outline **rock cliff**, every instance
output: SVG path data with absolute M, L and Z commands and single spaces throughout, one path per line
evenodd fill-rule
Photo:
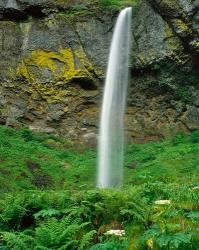
M 94 137 L 98 129 L 99 111 L 102 98 L 102 92 L 107 59 L 114 23 L 118 13 L 118 9 L 113 7 L 104 8 L 95 1 L 88 1 L 84 2 L 76 0 L 71 1 L 63 0 L 0 0 L 0 51 L 1 55 L 0 68 L 0 123 L 16 127 L 27 126 L 33 130 L 50 132 L 60 134 L 74 140 L 88 141 Z M 126 120 L 127 138 L 143 142 L 150 139 L 158 139 L 180 131 L 188 132 L 199 128 L 199 0 L 143 0 L 133 6 L 133 22 L 132 32 L 131 79 Z

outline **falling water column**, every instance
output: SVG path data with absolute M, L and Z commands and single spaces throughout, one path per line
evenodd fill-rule
M 112 40 L 107 71 L 105 85 L 102 108 L 100 124 L 100 128 L 98 152 L 98 168 L 97 183 L 98 187 L 103 188 L 121 186 L 123 177 L 123 166 L 124 122 L 124 115 L 126 103 L 126 98 L 128 83 L 128 71 L 130 48 L 131 26 L 131 22 L 132 8 L 128 7 L 121 11 L 117 20 Z

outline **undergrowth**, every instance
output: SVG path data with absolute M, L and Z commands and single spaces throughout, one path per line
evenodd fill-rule
M 63 138 L 44 134 L 35 134 L 27 129 L 17 130 L 0 126 L 0 188 L 1 192 L 0 209 L 0 250 L 50 250 L 55 249 L 84 250 L 138 250 L 163 249 L 195 250 L 199 249 L 199 153 L 199 132 L 195 131 L 190 136 L 179 134 L 169 139 L 158 142 L 151 142 L 144 144 L 136 144 L 128 145 L 126 149 L 124 178 L 125 182 L 124 187 L 120 189 L 110 189 L 100 190 L 95 188 L 96 151 L 87 149 L 82 145 L 75 145 Z M 121 236 L 106 234 L 111 229 L 118 230 L 125 230 L 125 234 Z

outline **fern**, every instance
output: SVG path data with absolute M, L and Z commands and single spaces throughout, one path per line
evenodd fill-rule
M 103 243 L 99 243 L 95 245 L 88 249 L 91 250 L 124 250 L 128 249 L 128 242 L 125 240 L 121 241 L 111 240 L 112 241 L 107 241 Z
M 78 248 L 78 250 L 83 250 L 87 248 L 85 247 L 88 247 L 90 243 L 93 238 L 93 236 L 97 233 L 96 230 L 93 230 L 85 234 L 82 238 L 80 242 L 80 244 Z
M 49 248 L 41 246 L 37 246 L 33 249 L 36 250 L 49 250 Z
M 44 209 L 34 214 L 34 218 L 36 219 L 50 217 L 57 216 L 61 214 L 61 213 L 60 211 L 55 209 L 50 208 L 48 209 Z
M 125 217 L 126 217 L 128 221 L 132 220 L 137 220 L 139 222 L 143 223 L 144 225 L 147 224 L 148 219 L 150 211 L 145 203 L 139 201 L 140 204 L 138 205 L 137 203 L 139 202 L 135 202 L 131 201 L 132 202 L 128 202 L 127 205 L 128 208 L 126 210 L 125 208 L 121 209 L 120 214 Z
M 10 195 L 8 195 L 5 200 L 1 201 L 0 208 L 1 206 L 1 211 L 0 222 L 2 222 L 4 224 L 11 225 L 15 225 L 17 229 L 20 227 L 21 220 L 24 215 L 25 215 L 27 211 L 25 207 L 22 205 L 23 199 L 24 198 L 17 197 L 19 196 L 15 197 Z
M 83 231 L 89 224 L 90 226 L 90 222 L 81 223 L 79 219 L 74 220 L 69 217 L 66 217 L 61 220 L 57 220 L 56 218 L 52 218 L 47 220 L 40 224 L 40 225 L 36 230 L 36 244 L 40 246 L 54 248 L 52 247 L 56 247 L 61 250 L 62 249 L 72 249 L 79 246 L 84 245 L 85 245 L 91 240 L 93 233 L 94 232 L 88 233 L 88 235 Z M 85 234 L 82 236 L 83 232 Z
M 77 224 L 73 223 L 73 224 L 68 226 L 62 233 L 59 238 L 60 241 L 62 242 L 66 241 L 70 241 L 70 239 L 74 237 L 81 229 L 82 228 L 85 226 L 83 225 L 88 223 L 79 224 L 81 225 Z
M 59 248 L 57 249 L 60 250 L 67 250 L 65 249 L 72 250 L 77 249 L 78 241 L 79 240 L 70 239 L 72 240 L 66 241 L 68 242 Z
M 191 211 L 191 212 L 187 214 L 187 217 L 191 219 L 191 220 L 195 222 L 199 222 L 199 211 Z
M 10 249 L 17 250 L 31 249 L 31 245 L 33 244 L 33 238 L 30 236 L 26 235 L 22 233 L 15 233 L 17 234 L 10 232 L 1 232 L 0 235 L 0 240 L 3 242 L 5 242 L 5 245 L 9 247 Z

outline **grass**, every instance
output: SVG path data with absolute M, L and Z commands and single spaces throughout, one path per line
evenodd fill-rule
M 198 183 L 199 179 L 199 175 L 197 174 L 199 170 L 199 156 L 196 154 L 199 150 L 198 137 L 199 133 L 196 131 L 190 137 L 180 134 L 173 138 L 159 142 L 153 142 L 143 145 L 130 145 L 127 149 L 126 164 L 134 162 L 136 163 L 137 167 L 133 172 L 133 176 L 130 175 L 131 170 L 128 170 L 127 177 L 127 183 L 136 184 L 140 184 L 146 181 L 151 182 L 157 181 L 161 181 L 165 183 L 173 183 L 171 182 L 180 183 Z
M 97 0 L 96 2 L 102 7 L 126 7 L 136 5 L 141 1 L 139 0 Z
M 85 186 L 87 184 L 93 187 L 94 183 L 90 182 L 91 178 L 88 179 L 88 174 L 94 176 L 95 168 L 96 162 L 95 164 L 96 153 L 91 150 L 85 150 L 82 148 L 82 153 L 74 151 L 73 146 L 65 140 L 49 135 L 35 135 L 30 131 L 26 130 L 17 131 L 11 128 L 1 127 L 0 132 L 1 141 L 0 142 L 0 174 L 1 172 L 0 181 L 0 189 L 3 191 L 19 190 L 24 188 L 28 189 L 41 188 L 49 189 L 58 188 L 71 188 L 76 180 L 81 186 L 82 182 Z M 79 179 L 81 179 L 80 184 Z
M 181 134 L 169 139 L 157 142 L 151 142 L 144 144 L 133 144 L 126 147 L 124 174 L 124 187 L 120 189 L 113 189 L 99 190 L 95 188 L 96 154 L 94 150 L 87 149 L 82 145 L 75 145 L 63 138 L 44 134 L 34 134 L 27 129 L 17 130 L 0 126 L 0 189 L 1 193 L 0 210 L 0 250 L 12 249 L 17 250 L 48 250 L 57 249 L 114 250 L 175 249 L 199 250 L 199 155 L 199 131 L 195 131 L 189 136 Z M 111 229 L 124 229 L 126 234 L 122 237 L 105 235 L 106 231 Z M 169 204 L 163 205 L 154 204 L 158 200 L 169 200 Z
M 94 188 L 95 184 L 96 160 L 96 152 L 93 150 L 89 150 L 81 146 L 77 151 L 77 147 L 66 140 L 55 136 L 42 134 L 34 134 L 30 131 L 26 129 L 18 131 L 14 129 L 0 126 L 0 135 L 1 139 L 0 144 L 0 191 L 13 190 L 42 188 L 49 189 L 68 189 L 72 188 L 77 189 L 81 187 L 85 189 Z M 199 179 L 199 158 L 198 154 L 199 148 L 199 134 L 196 130 L 191 136 L 179 135 L 170 139 L 158 142 L 152 142 L 145 144 L 134 144 L 126 146 L 124 181 L 124 185 L 140 185 L 147 182 L 180 183 L 198 183 Z M 128 167 L 132 165 L 136 168 Z
M 88 1 L 87 1 L 86 5 L 82 4 L 78 5 L 75 6 L 70 9 L 63 11 L 61 11 L 57 14 L 60 16 L 67 18 L 75 18 L 87 16 L 90 16 L 97 15 L 95 14 L 104 10 L 112 10 L 117 12 L 126 7 L 135 6 L 137 6 L 140 2 L 140 0 L 90 0 Z

